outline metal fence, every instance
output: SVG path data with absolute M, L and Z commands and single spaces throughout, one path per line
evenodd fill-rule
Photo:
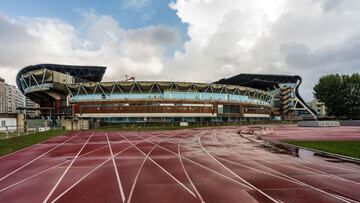
M 289 121 L 241 121 L 239 122 L 140 122 L 118 123 L 108 123 L 104 122 L 96 123 L 90 123 L 89 126 L 90 129 L 125 129 L 123 130 L 132 129 L 174 129 L 203 127 L 220 126 L 228 126 L 251 125 L 263 125 L 286 124 L 293 124 L 297 122 Z
M 0 139 L 7 139 L 13 137 L 27 135 L 35 133 L 49 131 L 47 130 L 53 129 L 53 128 L 41 126 L 26 126 L 28 127 L 22 126 L 0 126 Z

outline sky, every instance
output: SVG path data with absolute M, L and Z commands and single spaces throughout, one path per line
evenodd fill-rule
M 300 91 L 306 100 L 311 100 L 313 87 L 322 75 L 332 73 L 348 74 L 360 71 L 360 2 L 356 0 L 250 0 L 106 0 L 64 0 L 60 1 L 38 0 L 0 0 L 0 76 L 11 84 L 15 84 L 16 73 L 23 67 L 34 64 L 47 63 L 82 65 L 99 65 L 108 67 L 104 77 L 104 81 L 123 80 L 127 74 L 133 76 L 138 80 L 167 80 L 205 82 L 211 82 L 241 73 L 285 74 L 299 75 L 304 79 Z

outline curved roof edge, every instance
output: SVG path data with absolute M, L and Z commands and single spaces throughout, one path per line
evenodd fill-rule
M 36 65 L 32 65 L 22 68 L 18 73 L 16 77 L 16 82 L 19 89 L 22 90 L 21 86 L 20 85 L 20 76 L 27 72 L 45 68 L 50 70 L 57 71 L 59 72 L 68 74 L 75 77 L 83 79 L 87 81 L 95 82 L 99 82 L 101 81 L 106 70 L 106 67 L 102 66 L 92 66 L 72 65 L 52 64 L 38 64 Z
M 299 75 L 289 75 L 267 74 L 239 74 L 229 78 L 224 78 L 217 81 L 215 83 L 223 84 L 227 84 L 244 86 L 257 87 L 261 89 L 272 89 L 277 86 L 282 83 L 296 83 L 302 79 Z

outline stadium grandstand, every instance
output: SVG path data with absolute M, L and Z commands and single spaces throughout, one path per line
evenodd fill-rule
M 316 113 L 311 110 L 300 97 L 298 89 L 302 79 L 298 76 L 241 74 L 227 79 L 222 79 L 213 83 L 182 82 L 170 81 L 124 81 L 102 82 L 106 67 L 96 66 L 82 66 L 47 64 L 40 64 L 26 67 L 20 70 L 17 76 L 17 86 L 26 96 L 44 108 L 41 113 L 44 116 L 51 116 L 57 119 L 65 118 L 78 119 L 87 119 L 91 122 L 100 121 L 113 123 L 130 122 L 232 122 L 247 120 L 268 120 L 273 118 L 292 119 L 316 118 Z M 46 109 L 54 109 L 52 112 Z
M 272 104 L 272 111 L 274 116 L 278 116 L 285 120 L 294 120 L 313 119 L 317 119 L 318 116 L 316 111 L 313 110 L 302 98 L 299 93 L 299 88 L 302 82 L 302 78 L 297 75 L 283 75 L 261 74 L 240 74 L 227 79 L 222 79 L 214 83 L 230 85 L 236 85 L 255 88 L 263 90 L 272 92 L 274 97 Z

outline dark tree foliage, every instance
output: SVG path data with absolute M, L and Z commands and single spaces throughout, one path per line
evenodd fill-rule
M 327 107 L 328 114 L 338 117 L 356 118 L 360 118 L 360 73 L 355 73 L 351 75 L 330 74 L 321 77 L 317 83 L 314 88 L 314 96 L 320 101 L 324 102 Z

